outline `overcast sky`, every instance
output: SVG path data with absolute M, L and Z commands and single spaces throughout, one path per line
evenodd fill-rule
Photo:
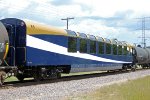
M 150 17 L 150 0 L 0 0 L 0 19 L 5 18 L 12 17 L 37 21 L 41 23 L 43 23 L 55 26 L 66 29 L 66 22 L 61 20 L 61 18 L 72 17 L 76 18 L 74 20 L 70 20 L 69 25 L 69 29 L 74 30 L 74 31 L 99 36 L 106 38 L 113 39 L 111 38 L 116 38 L 121 41 L 127 41 L 131 43 L 136 43 L 140 44 L 141 42 L 141 38 L 137 38 L 141 36 L 142 32 L 142 31 L 137 29 L 141 29 L 141 20 L 136 18 L 146 17 Z M 146 28 L 150 28 L 150 19 L 146 19 Z M 150 32 L 146 30 L 146 36 L 149 37 Z M 148 38 L 147 41 L 147 45 L 150 45 L 150 38 Z

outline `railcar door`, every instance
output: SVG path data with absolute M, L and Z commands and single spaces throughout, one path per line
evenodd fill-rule
M 20 22 L 20 20 L 16 26 L 16 31 L 17 31 L 16 35 L 17 33 L 16 40 L 16 64 L 17 66 L 21 66 L 25 65 L 26 59 L 26 30 L 24 22 Z

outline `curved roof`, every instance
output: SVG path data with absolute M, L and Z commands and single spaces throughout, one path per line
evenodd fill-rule
M 127 43 L 127 46 L 130 47 L 135 47 L 135 45 L 130 43 Z
M 99 36 L 96 37 L 97 41 L 104 42 L 104 39 L 101 37 L 97 37 Z
M 93 35 L 88 35 L 84 33 L 76 32 L 69 30 L 67 30 L 51 26 L 36 22 L 28 20 L 22 20 L 25 22 L 27 30 L 26 31 L 27 34 L 32 35 L 41 34 L 56 35 L 69 36 L 74 37 L 78 37 L 86 39 L 94 40 L 97 41 L 95 40 L 102 42 L 110 43 L 111 45 L 111 43 L 114 44 L 127 46 L 132 47 L 134 47 L 134 45 L 126 43 L 124 43 L 120 41 L 114 40 L 112 38 L 112 40 L 105 38 L 104 38 L 97 36 L 97 37 Z
M 117 45 L 122 45 L 122 43 L 123 42 L 119 41 L 118 40 Z
M 122 45 L 125 46 L 127 46 L 127 42 L 126 41 L 122 41 Z
M 36 22 L 28 20 L 24 20 L 25 24 L 26 22 L 27 34 L 33 35 L 40 34 L 45 34 L 58 35 L 62 35 L 67 36 L 67 31 L 66 30 L 51 26 Z
M 66 30 L 68 34 L 68 36 L 75 37 L 77 37 L 79 35 L 75 32 L 70 30 Z
M 116 44 L 117 45 L 118 40 L 116 39 L 112 39 L 111 42 L 112 44 Z
M 111 41 L 109 40 L 110 39 L 104 38 L 104 42 L 109 43 L 111 43 Z
M 88 37 L 91 41 L 92 40 L 96 41 L 96 37 L 93 35 L 88 35 Z
M 88 39 L 88 36 L 84 33 L 80 33 L 78 32 L 80 38 Z

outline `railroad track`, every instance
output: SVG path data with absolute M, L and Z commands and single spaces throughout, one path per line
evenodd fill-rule
M 77 95 L 82 93 L 86 93 L 97 89 L 101 87 L 117 83 L 118 84 L 122 83 L 120 82 L 125 82 L 129 80 L 132 80 L 148 76 L 149 78 L 150 74 L 150 69 L 146 70 L 138 70 L 135 72 L 129 72 L 131 71 L 120 73 L 122 72 L 112 72 L 108 73 L 108 72 L 93 74 L 86 75 L 68 76 L 62 78 L 57 80 L 48 80 L 41 82 L 34 82 L 33 80 L 27 81 L 26 81 L 23 83 L 15 82 L 14 84 L 12 81 L 10 85 L 10 83 L 6 83 L 4 87 L 7 89 L 5 89 L 0 89 L 0 99 L 3 100 L 15 100 L 13 99 L 20 100 L 43 100 L 47 99 L 47 100 L 51 99 L 56 100 L 62 99 L 68 96 L 72 96 Z M 8 89 L 6 88 L 10 88 Z
M 45 84 L 52 83 L 56 83 L 64 81 L 78 80 L 92 78 L 107 76 L 112 75 L 118 74 L 122 74 L 131 72 L 133 71 L 130 70 L 126 71 L 117 71 L 103 72 L 99 73 L 85 74 L 77 75 L 67 76 L 63 76 L 59 79 L 52 79 L 36 82 L 32 79 L 30 80 L 24 80 L 23 82 L 17 81 L 5 82 L 5 84 L 1 87 L 0 88 L 1 89 L 5 89 L 14 88 L 28 86 L 36 85 Z M 145 70 L 147 69 L 138 69 L 135 71 Z

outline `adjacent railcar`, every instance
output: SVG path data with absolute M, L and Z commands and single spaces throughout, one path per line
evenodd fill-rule
M 17 71 L 17 78 L 22 81 L 26 77 L 33 77 L 37 80 L 48 78 L 53 78 L 60 77 L 60 73 L 64 73 L 77 72 L 86 71 L 109 70 L 113 70 L 131 67 L 133 63 L 133 59 L 132 54 L 133 47 L 124 42 L 122 42 L 115 40 L 104 39 L 104 38 L 77 32 L 61 29 L 30 21 L 17 19 L 13 18 L 8 18 L 6 19 L 0 20 L 5 27 L 8 33 L 9 41 L 7 41 L 9 48 L 7 56 L 3 61 L 2 65 L 17 66 L 18 70 Z
M 134 48 L 135 54 L 133 55 L 134 59 L 134 62 L 137 64 L 142 66 L 143 68 L 150 67 L 150 48 L 134 47 L 136 48 Z

